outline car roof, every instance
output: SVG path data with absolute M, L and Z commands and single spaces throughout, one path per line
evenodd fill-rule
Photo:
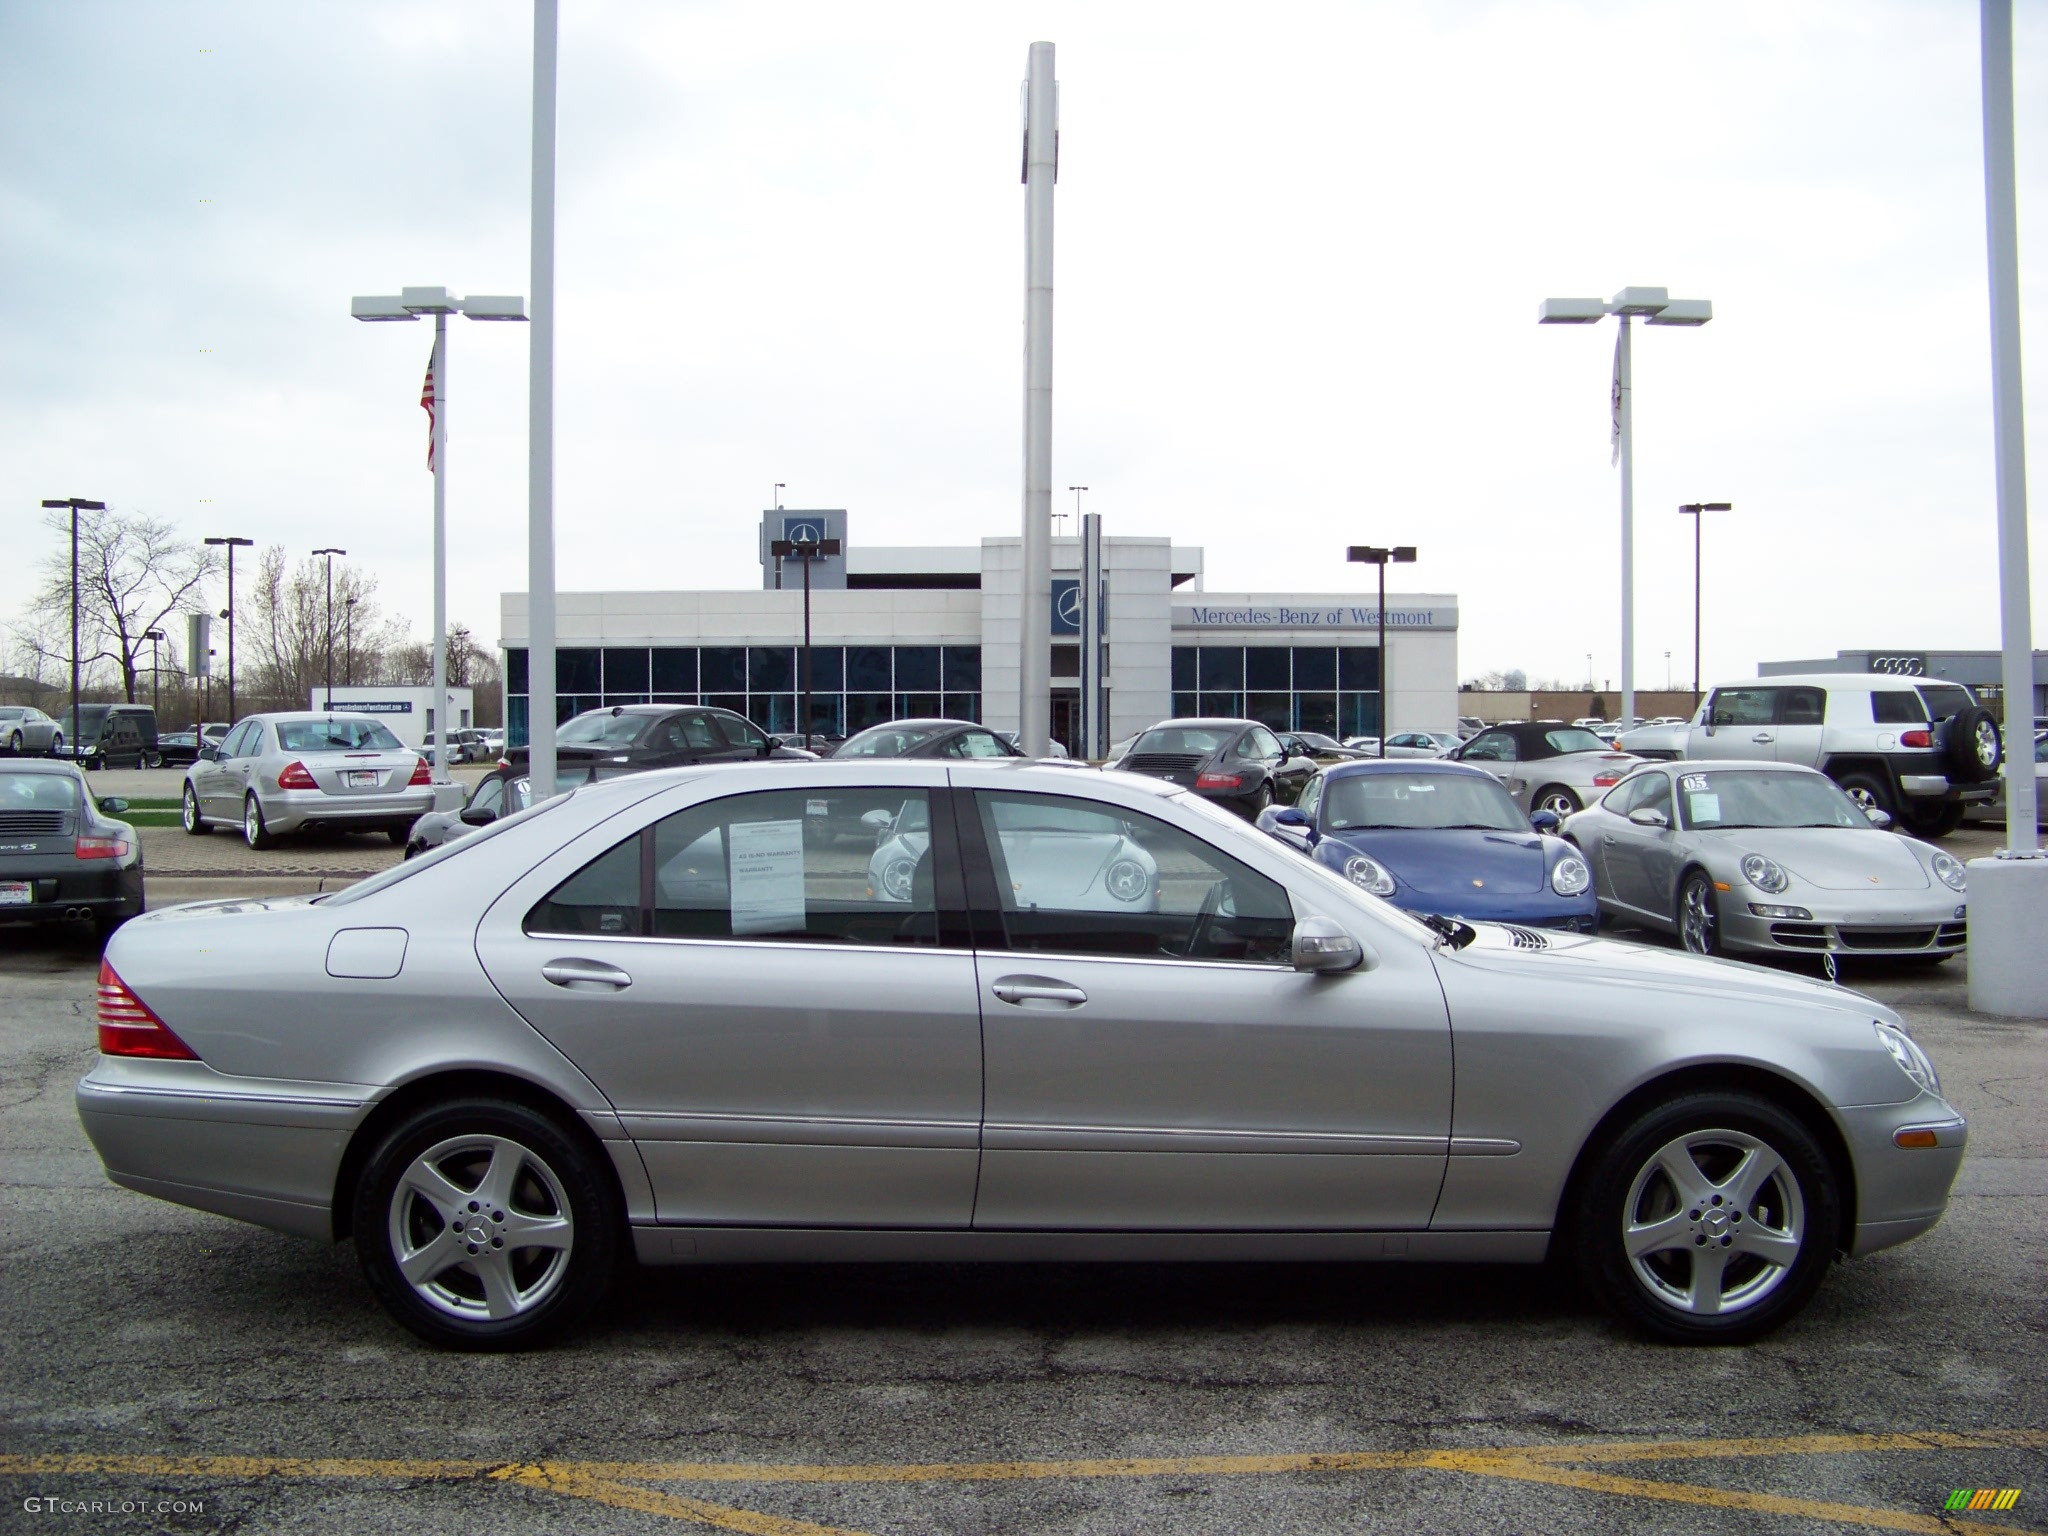
M 1760 759 L 1703 760 L 1699 761 L 1645 762 L 1642 768 L 1685 773 L 1717 773 L 1727 771 L 1753 771 L 1776 770 L 1827 777 L 1817 769 L 1796 762 Z M 1631 771 L 1627 777 L 1634 777 L 1641 769 Z
M 1494 775 L 1479 767 L 1464 763 L 1432 758 L 1356 760 L 1335 764 L 1323 770 L 1323 777 L 1331 778 L 1388 773 L 1412 774 L 1417 772 L 1476 777 L 1498 783 Z
M 83 780 L 83 772 L 74 764 L 58 760 L 29 758 L 11 758 L 0 763 L 0 772 L 21 772 L 60 775 Z
M 260 712 L 242 716 L 235 724 L 251 721 L 270 722 L 284 722 L 315 721 L 333 719 L 358 719 L 382 724 L 379 715 L 358 711 L 338 708 L 333 710 L 318 710 L 267 712 Z
M 1259 725 L 1260 722 L 1242 718 L 1220 717 L 1178 717 L 1158 722 L 1137 734 L 1141 736 L 1157 730 L 1172 728 L 1242 728 Z M 1276 728 L 1264 727 L 1270 730 Z
M 1880 691 L 1903 691 L 1920 684 L 1932 684 L 1967 687 L 1955 679 L 1870 672 L 1822 672 L 1765 676 L 1715 684 L 1709 691 L 1750 686 L 1795 686 L 1871 688 Z
M 854 734 L 859 735 L 873 730 L 896 729 L 934 729 L 944 727 L 991 729 L 978 723 L 946 717 L 925 717 L 892 720 L 878 723 L 863 728 Z M 802 736 L 801 730 L 783 734 Z M 823 733 L 813 732 L 814 736 Z

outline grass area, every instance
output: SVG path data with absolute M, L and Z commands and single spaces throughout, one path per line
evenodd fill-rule
M 119 814 L 119 819 L 138 827 L 172 827 L 180 825 L 180 802 L 179 798 L 147 797 L 125 797 L 128 808 Z

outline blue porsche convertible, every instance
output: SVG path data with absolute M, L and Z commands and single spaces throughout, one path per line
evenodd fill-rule
M 1546 810 L 1525 817 L 1498 779 L 1478 768 L 1434 759 L 1347 762 L 1327 768 L 1306 787 L 1294 806 L 1267 808 L 1256 824 L 1367 891 L 1419 913 L 1591 932 L 1598 924 L 1598 906 L 1590 871 L 1577 850 L 1554 834 L 1558 819 Z

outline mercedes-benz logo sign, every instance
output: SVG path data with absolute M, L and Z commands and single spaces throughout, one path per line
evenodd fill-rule
M 1078 583 L 1065 587 L 1059 594 L 1056 601 L 1055 612 L 1061 622 L 1079 626 L 1081 619 L 1081 596 Z
M 785 524 L 784 537 L 786 541 L 798 543 L 813 543 L 822 542 L 825 536 L 823 525 L 806 521 L 787 521 Z

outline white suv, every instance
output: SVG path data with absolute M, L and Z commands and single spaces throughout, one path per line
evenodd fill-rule
M 1713 688 L 1683 733 L 1683 756 L 1688 760 L 1740 759 L 1794 762 L 1823 770 L 1866 809 L 1881 809 L 1915 835 L 1940 838 L 1956 828 L 1969 804 L 1993 797 L 2003 756 L 1997 723 L 1966 688 L 1954 682 L 1880 674 L 1821 673 L 1759 678 Z

